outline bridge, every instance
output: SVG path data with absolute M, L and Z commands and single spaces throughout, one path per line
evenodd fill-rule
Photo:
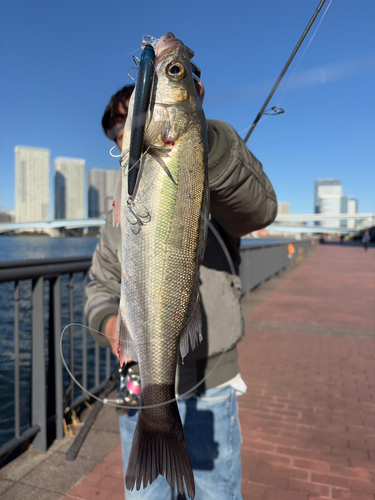
M 363 229 L 375 226 L 375 213 L 338 214 L 334 213 L 326 214 L 279 214 L 273 223 L 266 228 L 271 231 L 283 233 L 284 232 L 306 234 L 318 233 L 331 234 L 354 234 Z M 92 218 L 76 220 L 70 220 L 64 219 L 39 222 L 3 223 L 0 224 L 0 233 L 7 232 L 13 232 L 17 233 L 24 231 L 46 232 L 53 236 L 58 236 L 61 229 L 74 229 L 98 227 L 104 225 L 105 219 L 101 217 L 97 218 Z M 342 221 L 354 221 L 354 228 L 343 227 L 342 225 L 329 227 L 318 224 L 326 222 L 335 223 Z

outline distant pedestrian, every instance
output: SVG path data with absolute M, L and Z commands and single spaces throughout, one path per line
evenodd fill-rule
M 365 231 L 365 232 L 362 238 L 362 242 L 364 246 L 365 251 L 367 251 L 369 242 L 370 242 L 370 236 L 369 231 Z
M 344 235 L 340 235 L 340 244 L 343 244 L 344 242 L 345 235 L 344 237 Z

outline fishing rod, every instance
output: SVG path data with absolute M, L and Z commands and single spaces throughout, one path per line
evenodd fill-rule
M 270 93 L 250 128 L 244 140 L 245 144 L 246 143 L 253 131 L 263 114 L 269 102 L 273 96 L 279 84 L 291 63 L 294 57 L 306 36 L 315 20 L 317 16 L 324 4 L 326 0 L 321 0 L 315 12 L 294 49 L 282 71 L 279 76 Z M 284 111 L 275 111 L 275 114 L 278 114 Z

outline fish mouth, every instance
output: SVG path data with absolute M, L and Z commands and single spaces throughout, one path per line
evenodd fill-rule
M 160 65 L 164 59 L 166 55 L 172 47 L 184 46 L 183 42 L 175 37 L 175 36 L 172 32 L 168 32 L 159 39 L 157 43 L 155 49 L 155 63 L 156 67 Z M 193 51 L 186 47 L 188 51 L 190 59 L 194 55 Z M 190 56 L 190 52 L 193 54 Z

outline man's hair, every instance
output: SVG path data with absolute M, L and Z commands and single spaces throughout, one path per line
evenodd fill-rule
M 113 127 L 120 121 L 126 119 L 127 115 L 127 102 L 130 98 L 135 86 L 134 84 L 130 84 L 125 86 L 111 97 L 109 104 L 107 106 L 102 119 L 102 125 L 104 132 L 108 137 L 107 132 Z M 120 104 L 122 104 L 126 112 L 125 116 L 118 113 L 118 108 Z

